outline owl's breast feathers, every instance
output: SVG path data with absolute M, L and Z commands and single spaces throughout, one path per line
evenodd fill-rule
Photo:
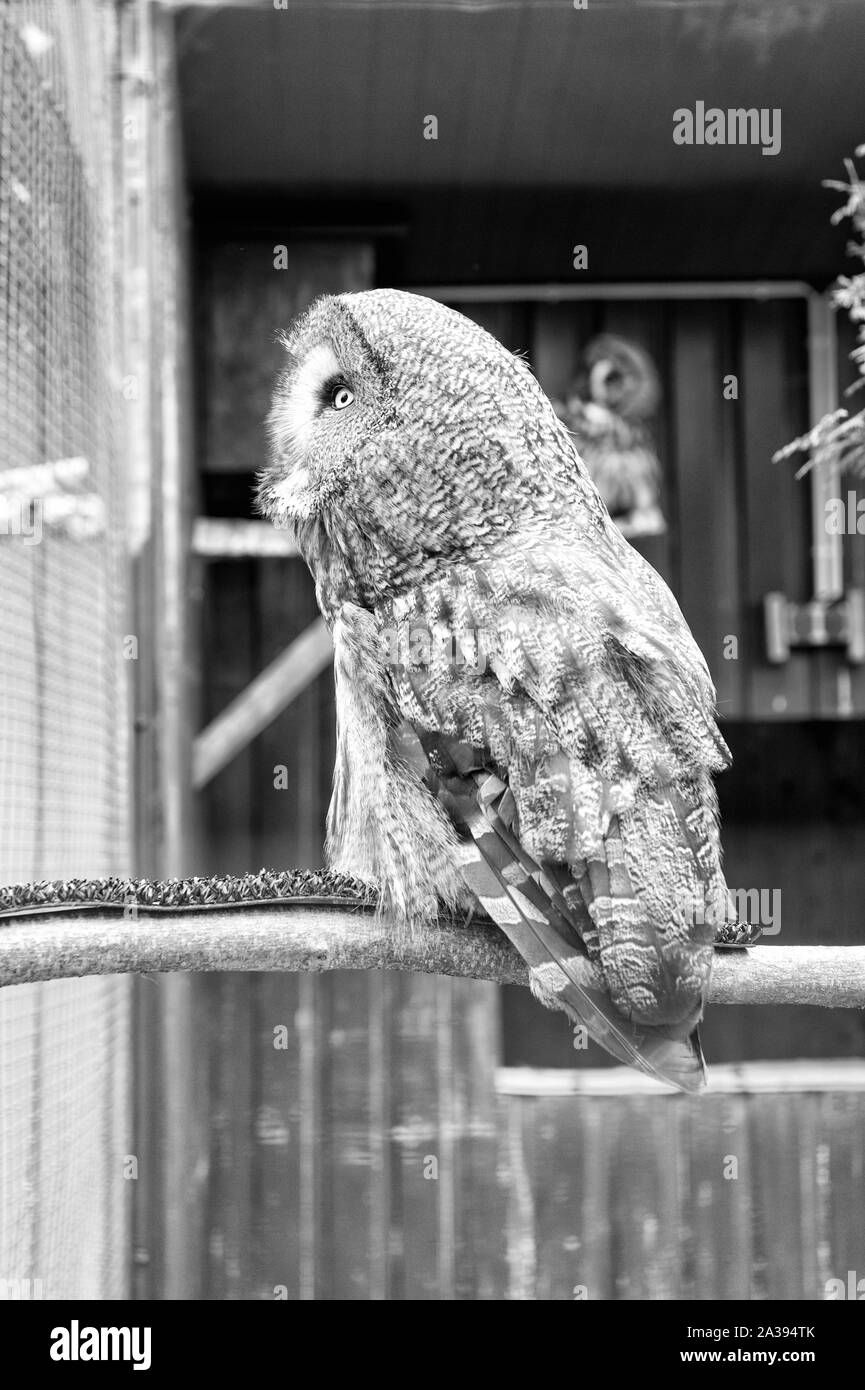
M 407 916 L 429 914 L 438 892 L 453 904 L 460 894 L 454 866 L 529 961 L 533 990 L 550 1006 L 562 1008 L 616 1056 L 690 1090 L 702 1081 L 702 1061 L 693 1035 L 708 988 L 714 933 L 727 911 L 711 776 L 729 757 L 714 723 L 714 694 L 704 662 L 667 587 L 611 527 L 601 543 L 586 546 L 525 532 L 481 562 L 461 563 L 377 606 L 375 616 L 349 605 L 337 630 L 337 671 L 350 660 L 351 714 L 344 699 L 331 836 L 342 866 L 358 869 L 358 846 L 368 846 L 367 872 L 384 883 L 387 903 Z M 362 660 L 356 646 L 362 628 L 366 645 Z

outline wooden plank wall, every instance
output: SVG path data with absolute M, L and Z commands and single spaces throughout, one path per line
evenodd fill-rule
M 508 1281 L 500 1296 L 518 1299 L 818 1300 L 826 1296 L 826 1282 L 865 1264 L 865 1201 L 863 1197 L 863 1140 L 865 1136 L 865 1097 L 861 1092 L 685 1097 L 501 1096 L 503 1179 L 509 1193 L 507 1225 Z
M 697 1108 L 683 1100 L 497 1096 L 494 1071 L 502 1056 L 500 991 L 479 983 L 369 974 L 304 977 L 260 975 L 203 977 L 192 982 L 192 1034 L 200 1040 L 203 1079 L 196 1118 L 208 1138 L 201 1291 L 213 1299 L 417 1299 L 572 1298 L 578 1284 L 592 1297 L 819 1297 L 822 1280 L 865 1263 L 843 1210 L 860 1211 L 863 1096 L 712 1097 Z M 668 392 L 657 434 L 669 481 L 665 505 L 673 525 L 649 557 L 678 588 L 732 714 L 767 714 L 778 692 L 800 709 L 809 689 L 801 662 L 774 674 L 761 669 L 755 606 L 765 585 L 805 598 L 809 580 L 805 489 L 773 469 L 767 455 L 801 426 L 804 315 L 796 305 L 617 305 L 487 307 L 482 318 L 511 348 L 528 348 L 549 391 L 564 389 L 581 343 L 602 328 L 638 337 L 657 358 Z M 250 242 L 206 254 L 199 296 L 203 510 L 247 515 L 252 471 L 262 456 L 261 420 L 279 353 L 268 346 L 270 332 L 319 289 L 360 287 L 372 273 L 370 257 L 352 247 L 293 247 L 293 271 L 274 273 L 270 246 Z M 333 756 L 333 685 L 326 672 L 205 790 L 199 806 L 206 849 L 201 872 L 320 862 Z M 300 560 L 210 563 L 202 572 L 202 726 L 315 616 L 311 582 Z M 571 1060 L 567 1028 L 518 991 L 525 1013 L 503 1010 L 512 1059 L 552 1026 Z M 751 395 L 746 409 L 727 410 L 720 382 L 731 361 Z M 753 872 L 786 853 L 776 828 L 753 845 Z M 740 632 L 745 653 L 736 664 L 720 662 L 721 640 Z M 719 1154 L 740 1158 L 739 1182 L 722 1180 Z M 861 886 L 852 867 L 849 891 L 861 901 Z M 852 858 L 855 830 L 842 842 Z

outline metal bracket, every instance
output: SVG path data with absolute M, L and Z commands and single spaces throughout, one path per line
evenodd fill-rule
M 783 593 L 773 592 L 764 596 L 764 614 L 767 659 L 774 664 L 783 664 L 789 660 L 791 648 L 843 648 L 848 662 L 857 665 L 865 663 L 865 589 L 853 588 L 842 599 L 835 601 L 816 599 L 802 605 L 789 601 Z

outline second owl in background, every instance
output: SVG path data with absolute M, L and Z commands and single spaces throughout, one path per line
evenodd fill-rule
M 660 379 L 651 358 L 641 347 L 616 335 L 603 334 L 590 341 L 582 356 L 578 375 L 564 401 L 554 401 L 555 409 L 574 437 L 581 456 L 612 517 L 624 535 L 630 538 L 662 534 L 667 528 L 661 505 L 662 475 L 650 424 L 661 399 Z

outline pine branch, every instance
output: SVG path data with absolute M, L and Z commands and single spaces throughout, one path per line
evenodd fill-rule
M 797 472 L 797 478 L 813 468 L 837 467 L 840 472 L 860 476 L 865 472 L 865 410 L 851 416 L 845 409 L 828 413 L 809 431 L 773 454 L 773 462 L 779 462 L 798 452 L 808 453 L 810 457 Z M 865 273 L 859 272 L 852 276 L 838 276 L 833 287 L 832 301 L 833 307 L 844 309 L 857 327 L 858 346 L 849 355 L 858 373 L 858 381 L 848 389 L 847 395 L 865 384 Z M 847 181 L 824 180 L 824 186 L 846 194 L 846 202 L 831 215 L 833 226 L 849 218 L 859 234 L 865 237 L 865 183 L 860 178 L 852 159 L 844 159 Z M 849 256 L 865 261 L 865 242 L 851 241 L 846 248 Z M 865 145 L 856 149 L 857 157 L 865 154 Z

